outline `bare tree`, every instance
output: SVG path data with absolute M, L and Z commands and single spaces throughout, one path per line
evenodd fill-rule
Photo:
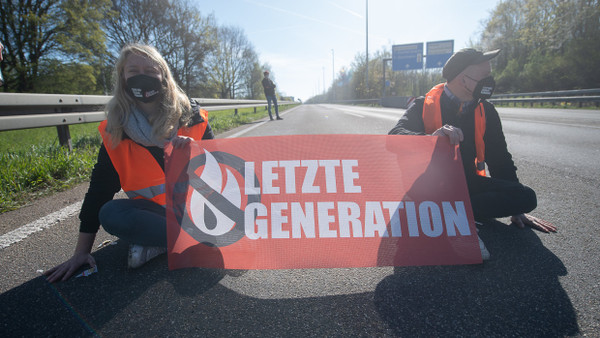
M 251 72 L 246 75 L 245 84 L 246 89 L 245 90 L 246 95 L 245 96 L 249 99 L 265 99 L 264 90 L 262 86 L 261 82 L 263 78 L 263 74 L 264 70 L 272 68 L 268 64 L 260 65 L 258 58 L 254 61 Z
M 169 64 L 176 80 L 190 96 L 203 95 L 206 79 L 204 65 L 207 54 L 211 52 L 215 43 L 215 25 L 213 16 L 203 17 L 198 9 L 190 5 L 185 1 L 163 0 L 113 0 L 113 9 L 117 14 L 107 19 L 107 35 L 113 56 L 117 56 L 120 49 L 128 43 L 137 42 L 155 46 Z
M 221 98 L 236 98 L 237 92 L 244 89 L 245 82 L 248 78 L 248 74 L 252 72 L 253 66 L 256 59 L 256 55 L 251 44 L 246 37 L 241 29 L 236 27 L 219 27 L 217 33 L 218 43 L 218 47 L 209 59 L 209 77 L 217 89 Z
M 208 84 L 206 84 L 208 78 L 205 66 L 205 61 L 209 54 L 214 50 L 216 44 L 215 34 L 216 30 L 213 16 L 202 17 L 198 11 L 188 10 L 177 10 L 172 12 L 169 16 L 171 22 L 170 27 L 172 27 L 172 36 L 165 40 L 161 46 L 165 53 L 165 57 L 171 66 L 174 76 L 188 94 L 192 96 L 204 96 L 207 91 Z

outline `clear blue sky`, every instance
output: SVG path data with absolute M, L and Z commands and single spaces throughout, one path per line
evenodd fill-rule
M 271 64 L 271 75 L 281 93 L 299 98 L 304 101 L 330 87 L 333 73 L 337 74 L 343 67 L 349 69 L 357 54 L 366 52 L 366 0 L 196 0 L 195 3 L 204 15 L 214 14 L 219 25 L 236 26 L 242 29 L 258 54 L 261 63 Z M 368 48 L 370 56 L 384 49 L 391 50 L 391 45 L 446 40 L 454 40 L 455 51 L 468 46 L 470 41 L 477 41 L 482 30 L 482 23 L 501 0 L 424 0 L 416 1 L 394 0 L 369 0 L 368 5 Z

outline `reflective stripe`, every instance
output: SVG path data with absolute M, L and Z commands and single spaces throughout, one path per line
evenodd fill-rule
M 158 185 L 141 189 L 138 190 L 128 191 L 125 192 L 129 198 L 136 198 L 143 197 L 143 198 L 151 200 L 156 197 L 160 195 L 165 193 L 165 185 L 163 184 L 159 184 L 161 185 Z
M 165 184 L 165 175 L 164 170 L 156 160 L 149 150 L 129 139 L 123 139 L 114 147 L 109 146 L 109 136 L 106 130 L 106 120 L 100 124 L 99 129 L 107 152 L 115 169 L 119 176 L 121 187 L 126 193 L 129 198 L 136 199 L 142 198 L 150 200 L 162 206 L 166 206 Z M 208 112 L 204 110 L 200 109 L 199 113 L 204 121 L 189 127 L 183 127 L 178 130 L 178 135 L 188 136 L 198 140 L 202 139 L 208 125 Z
M 483 107 L 483 103 L 480 103 L 475 109 L 474 113 L 475 117 L 475 131 L 474 137 L 476 148 L 476 160 L 475 158 L 476 173 L 481 176 L 486 176 L 485 165 L 485 145 L 484 138 L 486 127 L 486 122 L 485 111 Z

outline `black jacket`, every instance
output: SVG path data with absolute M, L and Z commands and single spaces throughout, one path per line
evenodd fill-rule
M 275 89 L 276 85 L 273 82 L 273 81 L 267 78 L 263 78 L 262 83 L 264 90 L 266 96 L 274 96 L 275 94 Z
M 80 221 L 80 232 L 91 233 L 95 233 L 98 231 L 100 224 L 98 217 L 99 210 L 104 204 L 113 199 L 115 194 L 121 190 L 119 176 L 111 161 L 104 144 L 102 144 L 98 155 L 97 162 L 92 171 L 89 187 L 84 199 L 81 211 L 79 215 Z M 149 151 L 164 170 L 164 149 L 157 147 L 144 147 Z M 200 106 L 196 102 L 192 100 L 193 117 L 189 127 L 205 121 L 199 113 Z M 214 135 L 210 126 L 207 121 L 207 127 L 202 139 L 213 139 Z
M 485 161 L 491 177 L 518 182 L 515 166 L 511 155 L 508 151 L 499 116 L 494 106 L 487 101 L 483 101 L 486 119 L 486 130 L 484 135 L 485 151 Z M 460 144 L 460 149 L 467 182 L 471 182 L 470 178 L 476 175 L 474 161 L 476 154 L 474 135 L 475 126 L 474 115 L 475 103 L 466 106 L 459 116 L 459 105 L 452 101 L 444 92 L 440 100 L 442 116 L 442 124 L 448 124 L 459 128 L 463 131 L 464 139 Z M 425 135 L 425 129 L 422 115 L 423 111 L 424 97 L 418 97 L 400 119 L 397 124 L 388 134 L 392 135 Z

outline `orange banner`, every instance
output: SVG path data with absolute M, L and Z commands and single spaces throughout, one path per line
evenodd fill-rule
M 194 142 L 181 149 L 166 148 L 165 155 L 169 268 L 202 267 L 237 269 L 273 269 L 472 264 L 482 261 L 458 148 L 449 144 L 447 138 L 391 135 L 295 135 L 206 140 Z

